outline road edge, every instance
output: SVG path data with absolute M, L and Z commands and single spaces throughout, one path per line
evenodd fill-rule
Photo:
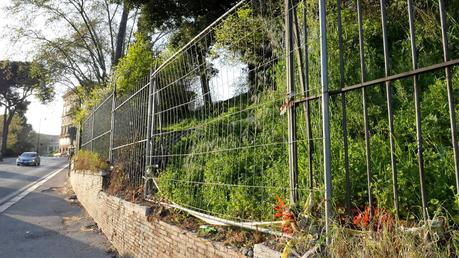
M 2 199 L 0 203 L 0 215 L 4 212 L 9 208 L 22 199 L 49 180 L 56 175 L 61 172 L 68 167 L 68 163 L 65 166 L 51 172 L 37 181 L 24 187 Z

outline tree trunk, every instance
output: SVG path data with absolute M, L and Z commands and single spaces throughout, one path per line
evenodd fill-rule
M 7 146 L 7 141 L 9 130 L 9 126 L 11 122 L 14 115 L 14 110 L 9 112 L 8 113 L 7 108 L 5 108 L 3 120 L 2 142 L 1 151 L 3 156 L 5 154 Z
M 6 143 L 4 146 L 3 142 L 4 144 L 4 134 L 6 127 L 5 129 L 6 119 L 7 111 L 6 106 L 4 110 L 3 121 L 2 134 L 0 150 L 0 161 L 3 161 L 4 149 L 6 149 Z
M 114 59 L 112 65 L 116 65 L 121 57 L 123 56 L 123 52 L 126 34 L 128 17 L 130 9 L 127 3 L 123 2 L 123 10 L 120 23 L 119 26 L 118 32 L 116 38 L 116 47 Z
M 208 106 L 212 106 L 212 101 L 209 84 L 209 81 L 207 73 L 207 67 L 206 60 L 205 56 L 198 51 L 197 55 L 199 68 L 201 85 L 202 89 L 202 93 L 204 98 L 204 104 Z

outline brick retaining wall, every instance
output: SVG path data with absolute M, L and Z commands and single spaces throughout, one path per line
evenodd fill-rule
M 133 257 L 229 257 L 246 257 L 236 249 L 227 247 L 220 243 L 212 242 L 198 237 L 193 233 L 161 221 L 155 221 L 151 222 L 147 221 L 147 216 L 150 208 L 128 202 L 116 197 L 108 195 L 102 191 L 102 176 L 87 172 L 72 172 L 70 179 L 73 188 L 80 202 L 102 231 L 107 237 L 122 256 Z

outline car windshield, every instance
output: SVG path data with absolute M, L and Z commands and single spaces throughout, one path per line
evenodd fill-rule
M 21 157 L 36 157 L 37 154 L 35 153 L 25 153 L 21 154 Z

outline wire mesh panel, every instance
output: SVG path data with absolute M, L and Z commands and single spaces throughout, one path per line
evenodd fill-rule
M 110 150 L 111 117 L 113 94 L 106 97 L 97 105 L 93 109 L 88 117 L 82 122 L 81 148 L 87 150 L 95 152 L 99 154 L 102 159 L 107 160 L 109 156 Z
M 92 150 L 97 153 L 105 160 L 107 160 L 109 156 L 109 151 L 111 127 L 111 114 L 112 108 L 113 94 L 112 94 L 104 100 L 98 107 L 94 113 L 93 116 L 94 121 Z
M 91 151 L 92 149 L 93 128 L 94 118 L 93 114 L 91 113 L 83 122 L 81 128 L 82 126 L 81 133 L 81 149 L 87 150 Z
M 122 172 L 122 176 L 126 179 L 125 183 L 137 186 L 142 185 L 142 178 L 145 171 L 145 150 L 147 138 L 147 129 L 149 82 L 149 76 L 138 82 L 136 87 L 131 94 L 126 94 L 116 99 L 116 106 L 113 113 L 114 119 L 112 156 L 114 164 Z
M 151 162 L 159 167 L 158 181 L 160 190 L 170 201 L 194 210 L 239 221 L 272 220 L 276 195 L 287 200 L 290 189 L 289 178 L 288 137 L 287 116 L 282 114 L 286 105 L 285 68 L 283 43 L 283 5 L 277 1 L 243 1 L 173 56 L 154 73 L 155 84 L 152 135 Z

